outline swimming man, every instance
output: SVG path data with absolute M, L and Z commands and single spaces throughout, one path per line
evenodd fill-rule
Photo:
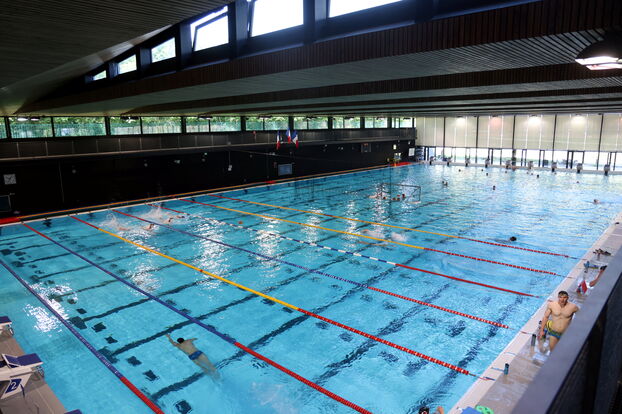
M 548 303 L 547 308 L 543 317 L 539 334 L 539 339 L 544 339 L 545 331 L 549 334 L 549 346 L 551 351 L 552 351 L 563 334 L 568 327 L 571 321 L 573 316 L 579 309 L 575 304 L 568 301 L 569 297 L 567 291 L 560 291 L 558 294 L 558 301 L 554 302 L 552 301 Z
M 192 361 L 202 369 L 205 373 L 209 375 L 214 379 L 219 379 L 219 375 L 214 365 L 209 360 L 206 355 L 195 347 L 194 341 L 198 338 L 186 339 L 179 337 L 175 343 L 168 333 L 166 336 L 171 344 L 185 353 L 191 361 Z

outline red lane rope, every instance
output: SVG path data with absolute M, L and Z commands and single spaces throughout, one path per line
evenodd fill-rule
M 445 254 L 460 257 L 466 258 L 479 261 L 487 262 L 495 264 L 502 265 L 514 268 L 540 273 L 548 274 L 558 276 L 562 276 L 556 273 L 544 270 L 537 269 L 501 262 L 470 256 L 451 252 L 439 250 L 431 248 L 423 247 L 424 250 L 426 250 Z
M 185 234 L 202 239 L 210 241 L 217 244 L 223 245 L 229 248 L 238 250 L 274 261 L 282 263 L 314 273 L 359 286 L 381 293 L 425 306 L 461 316 L 507 329 L 513 329 L 506 325 L 479 317 L 429 303 L 396 293 L 389 291 L 373 287 L 344 278 L 327 273 L 311 269 L 307 267 L 256 252 L 212 239 L 174 228 L 174 227 L 149 220 L 115 209 L 111 211 L 145 222 L 158 225 L 179 233 Z M 160 205 L 160 208 L 182 214 L 191 215 L 185 212 L 168 208 Z M 239 227 L 243 228 L 242 226 L 232 225 L 234 227 Z M 346 253 L 351 254 L 351 252 L 342 251 Z M 154 204 L 147 204 L 152 206 Z
M 431 271 L 426 270 L 384 260 L 378 260 L 386 263 L 418 271 L 425 273 L 439 276 L 462 282 L 481 286 L 511 293 L 531 297 L 538 298 L 541 296 L 534 295 L 490 285 L 468 280 Z M 214 205 L 186 199 L 178 199 L 181 201 L 227 210 L 233 211 L 269 218 L 270 216 L 261 215 L 256 213 L 246 213 L 239 210 L 230 209 L 225 207 L 221 207 Z M 281 219 L 277 219 L 275 220 L 287 221 L 291 222 L 292 221 Z
M 478 376 L 465 369 L 461 368 L 457 366 L 437 359 L 391 342 L 378 337 L 329 319 L 300 308 L 299 311 L 313 317 L 355 333 L 386 345 L 416 356 L 442 366 L 466 375 L 478 377 Z
M 519 295 L 532 297 L 539 298 L 540 296 L 530 294 L 491 285 L 451 276 L 444 274 L 414 267 L 402 264 L 396 263 L 396 266 L 422 272 L 439 276 L 463 282 L 503 291 Z
M 165 413 L 162 410 L 150 400 L 135 386 L 128 379 L 124 377 L 120 377 L 120 380 L 136 395 L 150 408 L 156 413 L 163 414 Z
M 311 224 L 294 221 L 269 215 L 244 211 L 227 207 L 214 205 L 201 202 L 195 200 L 191 200 L 180 198 L 179 201 L 183 201 L 191 203 L 199 204 L 240 213 L 248 215 L 252 215 L 272 220 L 276 220 L 313 228 L 369 239 L 385 242 L 417 249 L 426 251 L 430 251 L 458 257 L 500 265 L 539 273 L 543 273 L 558 276 L 563 276 L 554 272 L 526 267 L 487 259 L 445 251 L 406 243 L 359 234 Z M 265 203 L 247 202 L 253 204 L 263 204 Z M 238 199 L 230 199 L 233 200 L 245 201 Z M 228 199 L 228 197 L 219 197 Z
M 267 206 L 275 208 L 291 210 L 317 215 L 346 220 L 360 222 L 387 227 L 397 228 L 412 231 L 460 239 L 486 244 L 537 253 L 576 259 L 576 258 L 569 255 L 533 249 L 482 240 L 460 236 L 434 232 L 421 230 L 398 225 L 394 225 L 347 217 L 340 216 L 324 213 L 299 209 L 288 207 L 256 202 L 242 199 L 213 194 L 206 194 L 207 196 L 224 199 Z
M 499 327 L 508 329 L 512 329 L 508 325 L 502 324 L 498 322 L 492 321 L 472 315 L 453 310 L 429 303 L 428 303 L 404 296 L 373 287 L 368 286 L 368 290 L 369 289 L 382 293 L 389 294 L 396 297 L 423 305 L 438 309 L 446 312 L 451 313 L 468 318 L 493 325 Z
M 366 414 L 372 414 L 371 412 L 329 391 L 315 383 L 303 377 L 288 369 L 247 347 L 239 342 L 235 342 L 234 345 L 259 359 L 260 359 L 285 373 L 297 379 L 301 382 L 311 387 L 333 399 L 353 409 L 358 412 Z

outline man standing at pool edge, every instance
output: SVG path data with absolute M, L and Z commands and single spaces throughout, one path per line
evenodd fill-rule
M 214 379 L 219 379 L 219 375 L 214 365 L 209 360 L 206 355 L 195 347 L 194 342 L 197 338 L 188 339 L 178 338 L 177 342 L 173 341 L 169 334 L 165 334 L 171 344 L 186 354 L 190 360 L 191 360 L 202 369 L 205 373 L 209 375 Z
M 552 301 L 548 302 L 547 308 L 542 320 L 539 335 L 539 339 L 544 339 L 545 333 L 546 331 L 549 336 L 549 346 L 551 351 L 552 351 L 563 334 L 568 327 L 571 321 L 573 316 L 579 309 L 575 304 L 568 301 L 569 297 L 567 291 L 560 291 L 558 294 L 558 301 L 554 302 Z M 549 320 L 549 316 L 552 318 Z

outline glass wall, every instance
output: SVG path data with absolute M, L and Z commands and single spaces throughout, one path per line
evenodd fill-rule
M 241 118 L 239 117 L 216 116 L 211 119 L 210 124 L 210 131 L 213 132 L 241 131 Z
M 45 117 L 37 118 L 37 120 L 33 120 L 29 118 L 15 117 L 10 117 L 9 121 L 12 138 L 33 138 L 52 137 L 53 135 L 51 119 L 50 117 Z
M 181 132 L 181 117 L 142 117 L 142 128 L 143 134 L 156 134 L 179 133 Z
M 0 139 L 7 138 L 7 135 L 5 121 L 3 117 L 0 117 Z
M 328 117 L 294 117 L 294 129 L 298 130 L 311 129 L 328 129 Z
M 111 135 L 137 135 L 141 134 L 141 130 L 140 119 L 137 117 L 109 117 Z
M 59 137 L 72 136 L 100 136 L 106 134 L 104 117 L 54 117 L 54 134 Z
M 388 118 L 386 117 L 366 117 L 365 120 L 365 128 L 387 128 L 388 122 Z
M 333 129 L 357 129 L 361 127 L 361 117 L 333 117 Z
M 191 133 L 206 132 L 210 132 L 210 119 L 202 117 L 186 117 L 186 132 Z
M 250 131 L 257 130 L 262 130 L 264 129 L 264 125 L 263 123 L 264 119 L 260 117 L 250 116 L 245 118 L 245 126 L 246 130 Z
M 264 119 L 264 130 L 285 130 L 289 128 L 288 123 L 288 117 L 278 116 L 274 116 L 272 117 Z

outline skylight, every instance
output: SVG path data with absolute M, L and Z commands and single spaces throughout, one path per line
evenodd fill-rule
M 197 34 L 197 32 L 201 32 L 205 27 L 210 26 L 218 21 L 222 21 L 227 22 L 228 5 L 215 12 L 209 14 L 195 21 L 190 25 L 191 37 L 192 44 L 195 45 L 195 37 Z M 228 25 L 225 25 L 227 34 L 227 39 L 224 43 L 228 42 Z M 223 43 L 218 43 L 210 46 L 206 46 L 201 48 L 200 49 L 217 45 Z M 194 50 L 200 50 L 195 46 Z M 199 36 L 206 36 L 203 34 L 199 34 Z M 210 37 L 214 35 L 210 33 Z M 197 46 L 199 42 L 197 39 Z
M 92 80 L 95 81 L 99 80 L 104 79 L 107 77 L 106 70 L 103 70 L 92 77 Z
M 137 64 L 136 55 L 133 55 L 118 63 L 118 74 L 121 74 L 129 72 L 134 71 L 137 69 Z
M 359 11 L 383 5 L 397 2 L 402 0 L 359 0 L 355 1 L 349 0 L 330 0 L 330 4 L 329 17 L 334 17 Z
M 157 62 L 176 57 L 175 50 L 175 42 L 174 38 L 172 38 L 158 45 L 151 49 L 152 62 Z
M 193 50 L 200 50 L 228 43 L 229 39 L 228 24 L 227 14 L 219 13 L 217 16 L 207 20 L 198 25 L 194 26 L 197 28 L 193 32 Z
M 256 36 L 280 30 L 291 27 L 298 26 L 303 24 L 303 0 L 256 0 L 254 4 L 252 27 L 252 36 Z

